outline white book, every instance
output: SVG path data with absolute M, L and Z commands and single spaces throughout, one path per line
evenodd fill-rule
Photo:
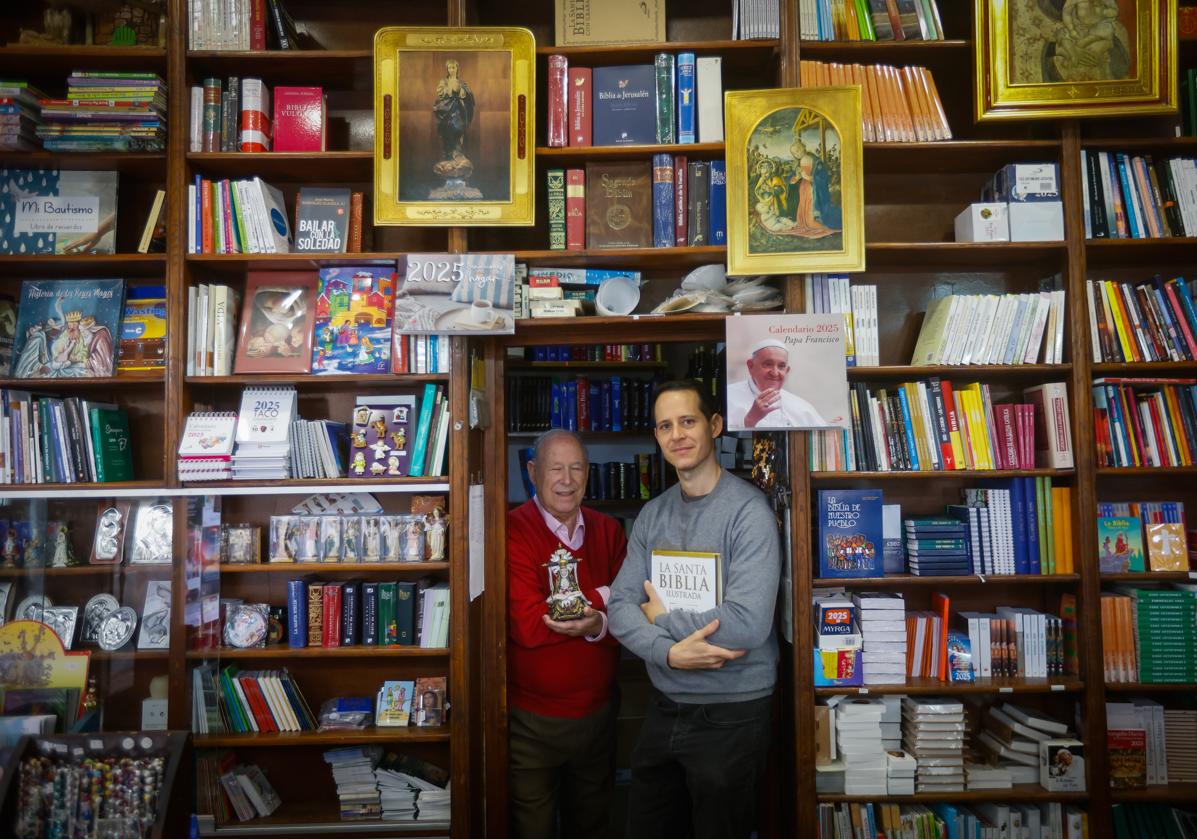
M 214 350 L 218 333 L 218 325 L 216 321 L 217 305 L 217 296 L 220 286 L 210 284 L 207 288 L 207 315 L 203 364 L 204 375 L 209 376 L 214 375 Z
M 1008 326 L 1014 303 L 1014 298 L 1010 295 L 1002 295 L 999 300 L 993 323 L 989 332 L 985 337 L 984 348 L 980 364 L 996 364 L 997 348 Z
M 722 62 L 721 56 L 699 56 L 696 60 L 696 72 L 695 76 L 697 101 L 698 139 L 699 143 L 715 143 L 724 141 Z
M 972 304 L 972 295 L 954 295 L 949 311 L 949 331 L 945 345 L 937 357 L 937 364 L 956 364 L 963 355 L 965 345 L 971 336 L 968 335 L 969 310 Z
M 1030 295 L 1020 293 L 1017 297 L 1018 303 L 1002 355 L 1001 363 L 1008 365 L 1014 363 L 1016 354 L 1025 331 L 1028 327 L 1028 323 L 1031 316 L 1031 304 Z
M 1054 326 L 1052 363 L 1061 363 L 1063 359 L 1063 343 L 1065 312 L 1065 297 L 1066 293 L 1064 289 L 1058 289 L 1051 292 L 1052 302 L 1057 312 Z
M 1022 363 L 1033 364 L 1042 356 L 1046 357 L 1047 353 L 1043 352 L 1046 328 L 1053 303 L 1053 298 L 1049 292 L 1041 292 L 1038 296 L 1033 325 L 1026 342 L 1022 356 Z
M 189 151 L 195 153 L 202 152 L 203 120 L 203 86 L 191 86 L 190 91 Z
M 1002 298 L 998 295 L 982 295 L 980 303 L 980 313 L 976 335 L 978 340 L 971 342 L 963 363 L 972 364 L 982 364 L 984 345 L 993 328 L 998 308 Z
M 273 253 L 290 253 L 290 244 L 291 232 L 284 195 L 280 190 L 255 177 L 254 182 L 254 198 L 260 205 L 261 218 L 267 229 Z
M 197 195 L 195 184 L 188 184 L 187 243 L 188 253 L 193 254 L 197 253 L 197 249 L 195 223 L 195 206 Z
M 209 307 L 208 303 L 209 289 L 208 284 L 200 283 L 197 288 L 196 303 L 196 317 L 197 327 L 194 351 L 194 375 L 199 376 L 208 375 L 205 369 L 205 351 L 209 323 L 208 316 Z
M 231 289 L 224 285 L 214 285 L 210 288 L 213 316 L 212 328 L 213 334 L 212 375 L 216 376 L 227 375 L 231 372 L 231 355 L 229 351 L 227 333 L 229 325 L 230 314 L 229 310 Z
M 654 550 L 650 554 L 650 579 L 667 611 L 678 609 L 702 613 L 716 608 L 722 601 L 722 579 L 721 558 L 718 553 Z
M 961 336 L 950 363 L 957 365 L 967 364 L 973 349 L 977 342 L 977 336 L 983 334 L 979 331 L 984 315 L 984 298 L 979 295 L 968 295 L 964 297 L 963 316 L 965 321 Z
M 1097 308 L 1100 305 L 1098 301 L 1098 291 L 1093 280 L 1086 280 L 1086 284 L 1090 334 L 1092 355 L 1091 359 L 1095 364 L 1104 360 L 1098 331 Z

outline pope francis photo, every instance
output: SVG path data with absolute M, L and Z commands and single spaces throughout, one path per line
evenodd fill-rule
M 731 430 L 810 428 L 830 427 L 834 424 L 825 420 L 809 401 L 782 388 L 791 370 L 789 350 L 782 341 L 770 338 L 761 340 L 750 348 L 746 364 L 747 376 L 744 380 L 730 383 L 727 388 L 728 425 Z

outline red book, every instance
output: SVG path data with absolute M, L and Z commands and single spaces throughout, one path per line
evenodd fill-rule
M 941 620 L 941 630 L 936 639 L 936 648 L 933 652 L 933 656 L 938 663 L 936 667 L 936 674 L 941 681 L 949 681 L 950 677 L 947 670 L 947 643 L 946 639 L 950 616 L 950 598 L 944 594 L 936 593 L 931 598 L 932 609 Z
M 273 150 L 277 152 L 317 152 L 325 150 L 325 134 L 326 120 L 324 91 L 322 87 L 296 87 L 278 86 L 273 89 Z
M 241 674 L 236 677 L 241 686 L 251 713 L 252 713 L 259 729 L 259 733 L 277 732 L 278 728 L 261 693 L 254 676 L 247 674 Z
M 591 431 L 590 422 L 589 387 L 588 378 L 580 375 L 576 380 L 577 386 L 577 427 L 578 431 Z
M 268 152 L 272 150 L 271 99 L 271 91 L 259 78 L 244 78 L 241 83 L 241 100 L 239 150 L 243 152 Z
M 993 406 L 994 417 L 999 433 L 999 439 L 1004 445 L 1000 446 L 995 454 L 1000 454 L 1000 461 L 997 465 L 999 469 L 1019 469 L 1018 445 L 1015 436 L 1015 422 L 1013 410 L 1014 406 L 1010 404 L 1000 403 Z
M 572 147 L 592 146 L 592 118 L 591 114 L 592 72 L 590 68 L 570 68 L 568 72 L 568 93 L 569 127 L 568 145 Z
M 250 50 L 267 50 L 266 31 L 266 0 L 251 0 L 250 5 Z
M 585 250 L 586 222 L 585 169 L 567 169 L 566 174 L 566 250 Z
M 548 100 L 547 117 L 547 146 L 552 147 L 563 147 L 567 145 L 567 89 L 568 59 L 562 55 L 550 55 L 548 61 L 547 96 Z
M 1165 283 L 1164 290 L 1174 313 L 1174 318 L 1180 327 L 1185 341 L 1193 357 L 1197 359 L 1197 340 L 1191 330 L 1178 296 L 1176 279 L 1171 279 Z
M 675 208 L 675 245 L 680 246 L 688 245 L 687 232 L 687 212 L 688 208 L 687 185 L 687 156 L 679 155 L 674 157 L 674 186 Z
M 326 583 L 323 588 L 323 647 L 341 647 L 342 605 L 342 585 Z

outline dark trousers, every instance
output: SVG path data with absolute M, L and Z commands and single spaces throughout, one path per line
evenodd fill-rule
M 747 839 L 756 827 L 757 803 L 763 780 L 771 723 L 771 697 L 735 703 L 679 704 L 658 693 L 649 707 L 633 756 L 627 837 L 631 839 L 717 839 Z
M 560 835 L 569 839 L 607 839 L 614 779 L 615 748 L 618 699 L 614 696 L 605 707 L 585 717 L 576 719 L 549 717 L 514 708 L 509 711 L 509 810 L 511 839 L 550 839 L 557 836 L 557 817 L 560 810 Z

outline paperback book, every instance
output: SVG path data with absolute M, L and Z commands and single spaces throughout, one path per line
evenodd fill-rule
M 314 336 L 311 369 L 314 374 L 363 373 L 385 373 L 389 371 L 391 360 L 392 312 L 395 270 L 388 266 L 321 268 L 315 307 Z

